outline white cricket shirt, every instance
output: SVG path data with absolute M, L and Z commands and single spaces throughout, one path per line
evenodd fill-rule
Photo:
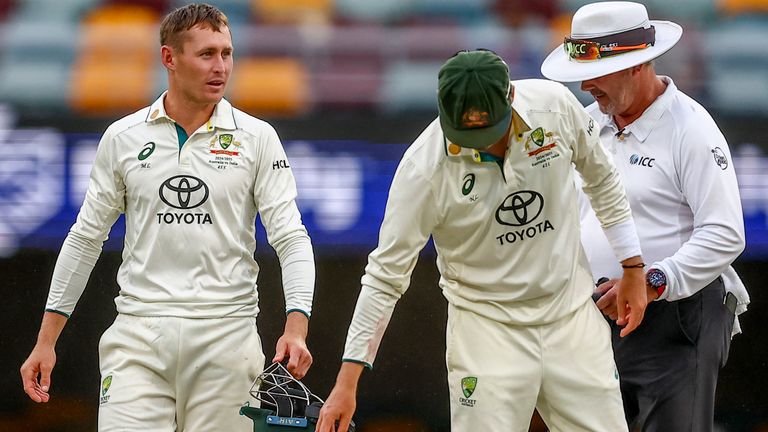
M 611 227 L 632 221 L 629 206 L 612 163 L 600 145 L 596 126 L 572 94 L 562 84 L 541 80 L 514 81 L 514 129 L 503 164 L 484 160 L 479 152 L 447 142 L 437 120 L 428 126 L 404 154 L 392 182 L 378 246 L 370 255 L 359 298 L 347 338 L 344 359 L 371 365 L 396 302 L 406 290 L 419 253 L 431 235 L 438 254 L 437 263 L 441 276 L 439 284 L 449 303 L 503 323 L 523 325 L 552 322 L 575 310 L 591 297 L 593 282 L 580 242 L 579 211 L 572 164 L 581 172 L 604 226 Z M 632 243 L 616 253 L 624 259 L 641 254 L 635 237 Z
M 46 309 L 67 315 L 71 314 L 81 294 L 102 244 L 119 215 L 125 213 L 126 229 L 122 263 L 118 271 L 119 296 L 115 300 L 118 312 L 142 316 L 173 316 L 197 318 L 236 316 L 255 316 L 258 312 L 257 279 L 259 268 L 255 260 L 255 219 L 258 212 L 281 262 L 287 310 L 298 310 L 310 315 L 314 284 L 314 263 L 310 241 L 295 203 L 296 188 L 289 164 L 277 134 L 271 126 L 234 108 L 225 99 L 219 102 L 208 122 L 195 131 L 181 147 L 178 126 L 164 111 L 164 94 L 152 105 L 114 123 L 106 130 L 99 145 L 84 203 L 63 247 L 54 272 Z
M 661 298 L 672 301 L 688 297 L 703 288 L 717 277 L 723 274 L 726 290 L 734 292 L 739 302 L 738 313 L 745 311 L 749 298 L 743 284 L 730 265 L 744 249 L 745 238 L 743 217 L 737 181 L 728 144 L 712 118 L 700 104 L 678 90 L 670 78 L 661 77 L 668 84 L 665 92 L 654 101 L 639 118 L 625 128 L 620 136 L 611 116 L 601 113 L 596 102 L 587 109 L 596 119 L 604 146 L 612 155 L 627 192 L 646 264 L 660 269 L 667 275 L 668 285 Z M 619 277 L 622 269 L 616 264 L 597 220 L 588 206 L 582 205 L 582 240 L 595 277 Z

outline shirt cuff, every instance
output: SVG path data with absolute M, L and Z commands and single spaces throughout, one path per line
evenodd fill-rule
M 612 248 L 615 255 L 619 262 L 623 261 L 629 258 L 637 256 L 641 256 L 641 249 L 633 218 L 627 220 L 603 229 L 605 235 Z

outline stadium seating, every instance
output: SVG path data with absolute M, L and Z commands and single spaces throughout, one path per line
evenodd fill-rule
M 77 112 L 88 115 L 103 115 L 129 112 L 145 105 L 152 100 L 153 93 L 154 67 L 158 57 L 158 47 L 157 24 L 160 18 L 156 10 L 139 4 L 123 3 L 108 3 L 95 8 L 85 16 L 81 25 L 82 31 L 78 49 L 79 55 L 73 66 L 69 98 L 70 106 Z
M 239 108 L 252 113 L 267 113 L 273 115 L 296 115 L 305 111 L 310 105 L 308 75 L 302 63 L 290 58 L 246 58 L 238 60 L 237 65 L 229 86 L 228 99 Z
M 719 12 L 725 15 L 731 16 L 749 14 L 764 14 L 768 13 L 768 1 L 764 0 L 720 0 L 718 3 Z
M 230 93 L 251 110 L 267 110 L 288 115 L 318 111 L 325 108 L 380 109 L 387 111 L 434 111 L 434 74 L 445 59 L 462 49 L 485 48 L 495 50 L 508 62 L 512 78 L 540 77 L 540 61 L 569 34 L 572 12 L 592 0 L 353 0 L 217 0 L 213 3 L 228 15 L 235 48 L 236 69 Z M 188 3 L 184 0 L 0 0 L 0 98 L 21 110 L 68 108 L 81 115 L 104 116 L 125 113 L 154 99 L 166 86 L 166 72 L 159 63 L 158 24 L 165 12 Z M 743 43 L 768 40 L 768 2 L 761 0 L 649 0 L 645 3 L 652 17 L 680 22 L 686 29 L 682 40 L 671 53 L 657 60 L 658 70 L 673 77 L 681 89 L 724 112 L 745 115 L 766 111 L 768 62 L 765 43 Z M 264 86 L 264 79 L 275 85 Z
M 70 80 L 70 69 L 68 64 L 55 60 L 50 61 L 42 60 L 31 61 L 17 60 L 12 62 L 5 61 L 0 64 L 0 100 L 11 104 L 20 109 L 43 111 L 60 109 L 66 107 L 67 84 Z
M 443 62 L 439 61 L 424 62 L 420 61 L 399 61 L 387 67 L 384 74 L 380 96 L 381 106 L 383 110 L 390 112 L 409 110 L 436 110 L 436 100 L 437 74 Z
M 333 0 L 294 0 L 290 1 L 280 0 L 251 0 L 251 4 L 255 15 L 259 21 L 274 22 L 282 22 L 298 24 L 307 23 L 329 22 L 332 18 L 333 12 Z
M 704 35 L 704 46 L 714 48 L 703 51 L 707 67 L 709 82 L 710 101 L 717 109 L 736 114 L 768 114 L 768 46 L 764 43 L 749 43 L 768 40 L 768 18 L 762 17 L 745 16 L 738 19 L 729 20 L 718 24 Z
M 84 58 L 77 61 L 73 68 L 69 96 L 69 104 L 76 112 L 86 115 L 116 115 L 120 113 L 127 113 L 147 105 L 153 100 L 153 82 L 154 74 L 150 64 L 130 61 L 113 61 L 105 62 L 95 58 Z
M 17 9 L 11 12 L 11 19 L 24 22 L 36 21 L 53 22 L 77 22 L 86 13 L 100 4 L 102 0 L 17 0 Z

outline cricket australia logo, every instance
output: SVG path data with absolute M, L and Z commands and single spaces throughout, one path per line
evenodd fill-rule
M 208 162 L 217 165 L 231 165 L 235 166 L 238 165 L 232 158 L 240 154 L 241 142 L 235 141 L 233 134 L 221 134 L 217 136 L 213 136 L 209 142 L 209 153 L 215 156 Z
M 225 150 L 232 144 L 233 140 L 233 135 L 231 134 L 220 134 L 218 139 L 220 147 Z
M 477 383 L 478 381 L 477 377 L 473 377 L 469 376 L 461 379 L 461 389 L 464 396 L 459 398 L 461 405 L 469 407 L 474 407 L 477 399 L 469 399 L 475 391 L 477 387 Z
M 113 375 L 107 375 L 103 380 L 101 386 L 101 391 L 100 402 L 99 400 L 100 405 L 106 404 L 110 398 L 107 394 L 111 386 L 113 379 Z
M 544 133 L 543 129 L 540 127 L 531 132 L 530 136 L 534 144 L 535 144 L 539 147 L 543 146 L 544 140 Z

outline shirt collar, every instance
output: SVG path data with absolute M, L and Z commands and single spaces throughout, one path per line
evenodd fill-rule
M 624 128 L 623 134 L 632 134 L 639 142 L 644 142 L 650 134 L 665 111 L 669 109 L 677 89 L 672 79 L 666 76 L 660 76 L 667 86 L 664 92 L 649 105 L 640 117 Z M 598 111 L 599 115 L 594 116 L 601 130 L 606 127 L 610 127 L 615 130 L 618 130 L 613 120 L 612 116 Z
M 513 122 L 514 128 L 513 133 L 523 133 L 531 130 L 531 122 L 527 116 L 527 113 L 530 107 L 526 105 L 522 98 L 514 98 L 515 90 L 514 85 L 512 88 L 512 96 Z
M 212 115 L 203 127 L 209 132 L 215 129 L 222 129 L 231 130 L 238 129 L 234 117 L 234 108 L 226 99 L 222 98 L 216 106 Z M 146 120 L 146 122 L 154 122 L 163 119 L 170 121 L 174 121 L 166 112 L 163 101 L 168 91 L 164 91 L 160 96 L 150 107 Z

